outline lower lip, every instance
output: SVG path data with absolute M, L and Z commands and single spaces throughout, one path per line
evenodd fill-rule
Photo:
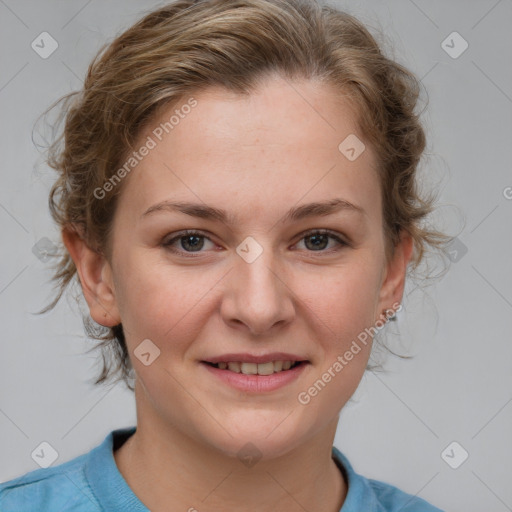
M 266 376 L 258 375 L 246 375 L 241 373 L 237 373 L 226 369 L 221 369 L 202 362 L 201 365 L 218 378 L 230 386 L 243 392 L 254 393 L 270 392 L 278 389 L 296 380 L 309 363 L 302 363 L 289 370 L 274 373 Z

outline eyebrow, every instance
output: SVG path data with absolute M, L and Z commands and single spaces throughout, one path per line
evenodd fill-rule
M 228 214 L 225 210 L 216 208 L 201 203 L 179 202 L 163 201 L 150 207 L 142 214 L 141 218 L 159 212 L 179 212 L 190 216 L 204 219 L 217 221 L 229 226 L 237 225 L 236 218 L 232 215 Z M 337 198 L 324 202 L 314 202 L 291 208 L 282 218 L 281 223 L 296 221 L 315 216 L 327 216 L 342 211 L 363 215 L 367 215 L 366 211 L 361 207 L 341 198 Z

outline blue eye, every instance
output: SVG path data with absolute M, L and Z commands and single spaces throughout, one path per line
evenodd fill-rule
M 304 234 L 301 240 L 311 240 L 314 242 L 308 246 L 307 242 L 305 245 L 308 249 L 312 247 L 312 252 L 332 252 L 332 249 L 328 251 L 324 251 L 324 250 L 328 244 L 330 239 L 334 240 L 339 246 L 347 246 L 348 244 L 335 234 L 328 230 L 314 230 Z
M 210 239 L 200 232 L 189 230 L 180 233 L 176 236 L 169 240 L 163 243 L 162 245 L 170 250 L 175 253 L 183 253 L 179 250 L 176 250 L 173 246 L 178 242 L 180 242 L 181 246 L 185 253 L 194 252 L 199 252 L 204 246 L 204 239 L 208 240 Z
M 201 253 L 205 245 L 205 239 L 214 245 L 208 236 L 199 231 L 190 230 L 186 230 L 179 233 L 172 238 L 162 243 L 162 246 L 174 253 L 183 255 L 185 254 L 194 257 L 194 253 Z M 311 252 L 329 253 L 336 251 L 349 244 L 344 241 L 335 233 L 328 230 L 312 230 L 302 235 L 300 242 L 304 240 L 312 241 L 312 243 L 305 243 L 306 248 Z M 334 240 L 338 246 L 333 249 L 325 250 L 329 243 L 329 239 Z M 174 247 L 179 243 L 180 249 Z

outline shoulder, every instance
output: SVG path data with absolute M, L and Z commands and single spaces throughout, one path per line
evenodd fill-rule
M 392 485 L 379 480 L 368 479 L 361 475 L 355 472 L 345 455 L 335 447 L 332 448 L 333 457 L 348 482 L 348 490 L 345 502 L 340 512 L 356 512 L 362 510 L 366 512 L 443 512 L 442 510 L 430 504 L 426 501 L 416 496 L 404 492 Z
M 55 511 L 92 512 L 100 511 L 101 509 L 90 488 L 85 475 L 85 464 L 89 454 L 85 454 L 54 467 L 34 470 L 14 479 L 0 484 L 0 511 L 5 512 L 51 512 Z
M 426 501 L 416 496 L 404 492 L 396 487 L 381 481 L 368 479 L 367 481 L 375 494 L 377 500 L 383 507 L 382 511 L 391 512 L 443 512 L 442 510 L 430 504 Z

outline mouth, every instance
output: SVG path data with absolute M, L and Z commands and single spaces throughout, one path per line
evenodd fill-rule
M 244 353 L 231 353 L 213 356 L 201 361 L 201 365 L 216 381 L 242 392 L 246 394 L 254 394 L 259 395 L 273 392 L 291 385 L 307 371 L 307 367 L 312 365 L 311 361 L 298 355 L 286 352 L 273 352 L 264 354 Z
M 205 364 L 218 369 L 240 374 L 249 375 L 269 376 L 275 373 L 281 373 L 289 371 L 299 366 L 308 365 L 308 361 L 304 360 L 300 361 L 284 360 L 273 360 L 260 363 L 251 362 L 233 361 L 221 361 L 217 362 L 201 361 Z

